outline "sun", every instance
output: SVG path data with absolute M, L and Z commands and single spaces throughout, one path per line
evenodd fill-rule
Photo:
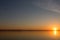
M 56 31 L 57 29 L 55 26 L 53 30 Z

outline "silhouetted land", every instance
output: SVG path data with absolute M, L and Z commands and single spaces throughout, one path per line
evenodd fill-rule
M 0 29 L 0 31 L 55 31 L 53 30 L 22 30 L 18 29 L 20 30 L 12 29 Z M 59 31 L 60 31 L 60 30 L 56 30 Z

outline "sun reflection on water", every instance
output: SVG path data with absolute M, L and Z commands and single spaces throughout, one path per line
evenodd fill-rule
M 54 35 L 58 34 L 57 33 L 56 29 L 55 31 L 54 29 Z

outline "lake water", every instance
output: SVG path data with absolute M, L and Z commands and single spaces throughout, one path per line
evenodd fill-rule
M 1 31 L 0 34 L 0 40 L 60 40 L 60 31 Z

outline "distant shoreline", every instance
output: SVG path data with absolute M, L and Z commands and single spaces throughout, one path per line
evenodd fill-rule
M 55 31 L 53 30 L 13 30 L 15 29 L 11 30 L 7 29 L 8 30 L 0 30 L 1 31 Z M 60 31 L 60 30 L 56 30 L 56 31 Z

